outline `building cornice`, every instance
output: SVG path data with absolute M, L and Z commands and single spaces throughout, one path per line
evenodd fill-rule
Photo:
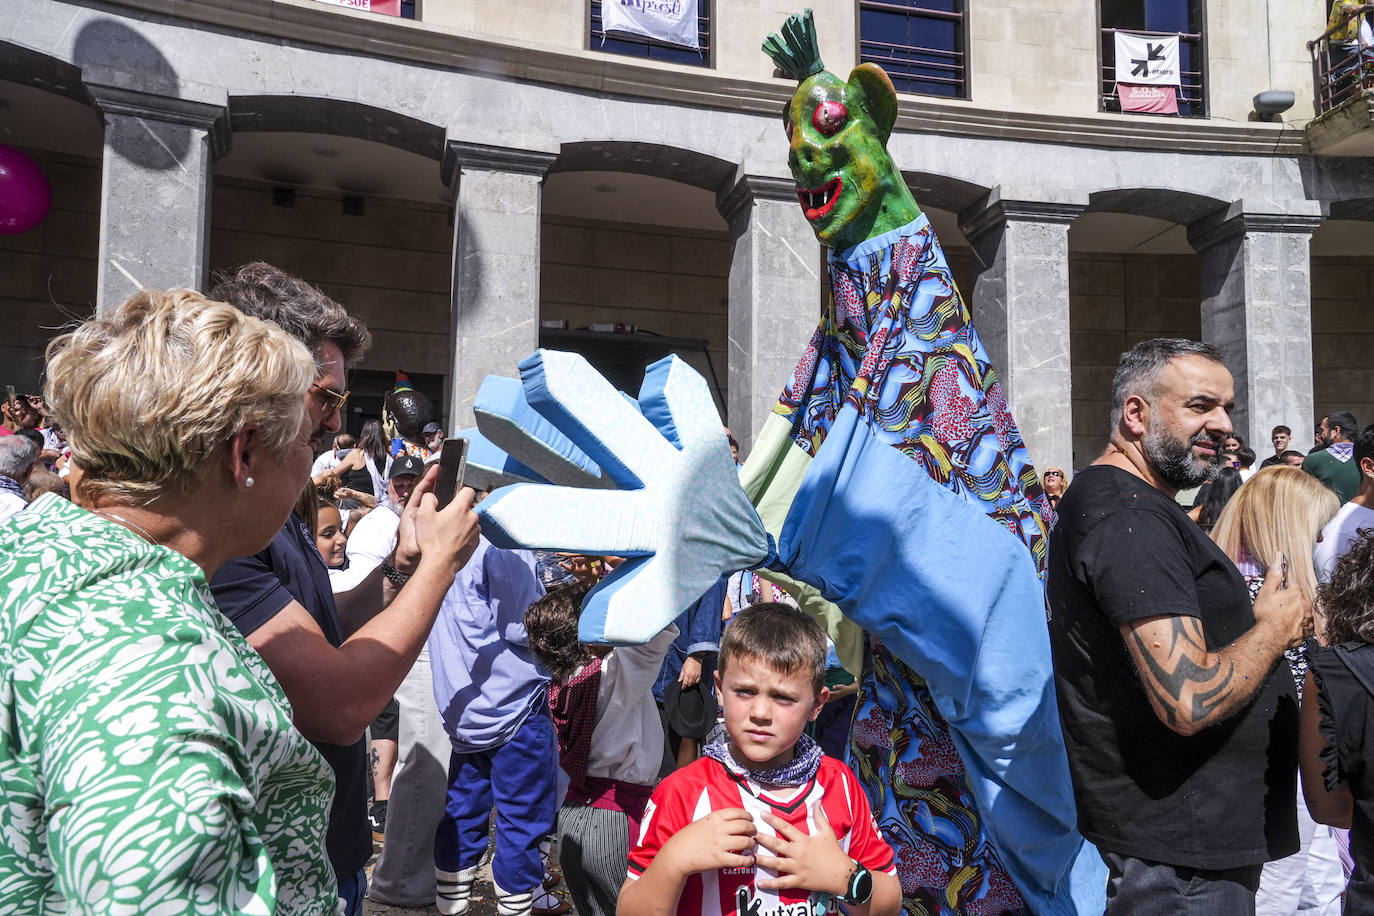
M 616 55 L 592 56 L 522 46 L 479 38 L 454 29 L 338 8 L 308 0 L 120 0 L 112 4 L 131 10 L 397 60 L 591 92 L 775 117 L 794 90 L 789 82 L 749 80 L 688 67 L 642 62 Z M 971 103 L 941 101 L 901 95 L 896 130 L 928 134 L 1138 150 L 1242 155 L 1295 156 L 1306 152 L 1305 133 L 1279 125 L 1250 125 L 1105 114 L 1084 116 L 982 109 Z
M 1322 215 L 1311 213 L 1278 213 L 1246 212 L 1233 206 L 1210 216 L 1202 218 L 1188 227 L 1187 234 L 1190 245 L 1197 251 L 1202 251 L 1224 241 L 1250 233 L 1279 233 L 1297 235 L 1311 235 L 1322 224 Z
M 206 132 L 212 157 L 218 159 L 227 153 L 230 147 L 230 123 L 227 105 L 202 102 L 189 99 L 159 95 L 112 85 L 106 85 L 86 79 L 85 87 L 97 109 L 103 113 L 110 113 L 193 127 Z
M 509 148 L 447 139 L 441 161 L 441 178 L 445 185 L 452 188 L 460 170 L 465 168 L 534 175 L 542 179 L 558 157 L 556 153 Z
M 745 175 L 732 185 L 717 193 L 717 209 L 728 223 L 733 221 L 738 213 L 746 206 L 750 205 L 756 200 L 766 200 L 788 202 L 796 206 L 797 200 L 796 186 L 794 180 L 754 175 Z
M 968 239 L 974 239 L 990 229 L 1002 226 L 1009 222 L 1047 223 L 1069 225 L 1087 208 L 1085 203 L 1026 200 L 1007 200 L 995 198 L 987 202 L 979 204 L 960 214 L 960 229 Z

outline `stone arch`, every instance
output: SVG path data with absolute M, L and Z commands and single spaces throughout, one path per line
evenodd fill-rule
M 441 160 L 444 147 L 444 128 L 400 113 L 355 101 L 308 96 L 267 94 L 230 96 L 229 101 L 230 124 L 233 132 L 296 132 L 343 136 L 384 144 L 437 161 Z
M 1185 191 L 1165 188 L 1122 188 L 1096 191 L 1089 195 L 1089 205 L 1084 212 L 1114 212 L 1165 220 L 1183 225 L 1187 225 L 1225 206 L 1228 202 L 1208 196 Z
M 629 140 L 563 142 L 550 172 L 598 171 L 625 172 L 667 179 L 715 193 L 725 190 L 736 174 L 737 165 L 709 154 L 668 145 Z

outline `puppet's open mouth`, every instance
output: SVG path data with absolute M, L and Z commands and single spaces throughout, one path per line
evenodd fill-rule
M 809 189 L 797 187 L 796 192 L 808 220 L 815 220 L 824 216 L 830 211 L 838 197 L 842 186 L 842 178 L 838 176 L 819 188 Z

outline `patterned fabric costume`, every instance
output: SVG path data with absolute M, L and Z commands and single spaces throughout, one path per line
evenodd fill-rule
M 335 781 L 326 762 L 292 725 L 290 705 L 272 673 L 216 607 L 202 570 L 177 552 L 150 544 L 130 531 L 50 494 L 0 529 L 0 787 L 0 913 L 110 912 L 311 914 L 335 912 L 338 884 L 322 847 Z
M 995 375 L 924 214 L 907 225 L 828 256 L 833 299 L 745 468 L 745 485 L 778 539 L 778 569 L 797 582 L 813 584 L 870 634 L 850 751 L 885 837 L 895 849 L 907 913 L 1024 913 L 1030 909 L 1016 887 L 1031 888 L 1037 912 L 1073 912 L 1067 874 L 1080 846 L 1081 888 L 1091 888 L 1096 856 L 1078 837 L 1053 692 L 1041 593 L 1049 509 Z M 1059 839 L 1058 865 L 1015 860 L 1038 830 Z M 1031 804 L 1018 812 L 1010 803 L 1009 778 Z M 1000 766 L 1013 747 L 1021 762 L 1015 774 Z M 980 810 L 997 798 L 997 825 L 989 824 Z M 980 597 L 971 592 L 1002 575 L 1003 583 Z M 1043 767 L 1037 780 L 1026 779 L 1032 767 Z M 899 582 L 904 567 L 916 581 Z

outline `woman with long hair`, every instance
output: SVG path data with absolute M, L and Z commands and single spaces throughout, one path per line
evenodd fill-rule
M 1265 572 L 1274 565 L 1286 563 L 1287 587 L 1297 590 L 1308 607 L 1316 603 L 1317 577 L 1311 558 L 1319 532 L 1339 508 L 1339 500 L 1332 491 L 1314 477 L 1296 468 L 1273 466 L 1260 471 L 1238 489 L 1222 509 L 1210 536 L 1239 568 L 1254 598 L 1263 582 Z M 1300 851 L 1290 856 L 1264 865 L 1256 898 L 1258 914 L 1295 914 L 1302 900 L 1318 900 L 1339 910 L 1339 899 L 1345 883 L 1339 855 L 1339 841 L 1330 828 L 1320 826 L 1309 816 L 1302 798 L 1297 799 Z M 1285 653 L 1301 699 L 1308 666 L 1307 648 L 1300 646 Z M 1319 906 L 1309 912 L 1325 912 Z
M 1217 523 L 1228 503 L 1241 486 L 1242 481 L 1238 470 L 1230 466 L 1221 468 L 1214 480 L 1204 486 L 1197 502 L 1188 514 L 1205 532 L 1210 534 Z
M 1346 913 L 1374 913 L 1374 784 L 1370 779 L 1369 762 L 1374 759 L 1374 620 L 1374 532 L 1365 529 L 1337 565 L 1329 582 L 1319 587 L 1318 602 L 1326 620 L 1326 646 L 1313 648 L 1301 715 L 1300 760 L 1302 787 L 1312 817 L 1325 825 L 1350 828 L 1350 850 L 1354 863 L 1345 897 Z
M 387 444 L 380 422 L 374 418 L 364 422 L 356 447 L 331 471 L 340 479 L 340 488 L 334 493 L 335 499 L 353 499 L 366 506 L 372 507 L 386 495 L 385 473 L 389 460 Z

